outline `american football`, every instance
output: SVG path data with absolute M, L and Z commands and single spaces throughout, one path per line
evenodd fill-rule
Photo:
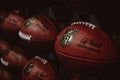
M 35 56 L 34 58 L 29 61 L 28 62 L 25 66 L 22 73 L 22 79 L 25 80 L 57 80 L 57 78 L 55 73 L 52 67 L 48 61 L 38 56 Z
M 90 73 L 90 74 L 103 73 L 108 70 L 114 70 L 116 66 L 120 63 L 120 55 L 118 51 L 118 49 L 116 45 L 112 40 L 110 36 L 101 29 L 95 25 L 92 24 L 87 22 L 75 22 L 73 23 L 61 31 L 57 37 L 57 39 L 55 43 L 55 48 L 56 54 L 62 64 L 68 69 L 72 72 L 78 73 L 79 72 L 87 74 Z M 114 68 L 114 69 L 111 68 L 115 67 Z
M 18 34 L 19 34 L 19 36 L 24 44 L 26 44 L 24 45 L 28 48 L 36 49 L 34 51 L 38 50 L 42 53 L 43 52 L 50 51 L 54 49 L 53 46 L 54 48 L 54 41 L 56 40 L 57 32 L 57 31 L 54 24 L 47 16 L 43 15 L 39 15 L 39 16 L 29 18 L 25 21 L 24 25 L 20 30 Z
M 5 41 L 1 40 L 0 41 L 0 52 L 1 56 L 0 61 L 3 66 L 7 68 L 6 69 L 14 71 L 15 70 L 17 73 L 16 69 L 17 70 L 24 67 L 25 64 L 27 63 L 28 59 L 26 56 L 26 53 L 25 52 L 20 46 L 16 45 L 12 45 Z M 13 68 L 14 70 L 12 70 Z
M 22 26 L 25 20 L 25 18 L 18 13 L 14 11 L 12 12 L 13 11 L 9 12 L 4 12 L 3 14 L 3 11 L 0 15 L 0 26 L 1 34 L 9 40 L 13 41 L 17 41 L 18 38 L 19 40 L 18 32 L 19 30 Z

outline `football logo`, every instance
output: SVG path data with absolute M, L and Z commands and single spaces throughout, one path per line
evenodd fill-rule
M 35 22 L 36 21 L 36 17 L 30 17 L 32 18 L 28 18 L 25 22 L 25 26 L 29 26 Z
M 60 44 L 64 47 L 70 45 L 75 35 L 78 31 L 74 29 L 69 29 L 71 30 L 67 30 L 63 35 L 60 41 Z
M 24 74 L 25 72 L 25 75 L 29 75 L 33 68 L 35 64 L 31 63 L 27 65 L 29 66 L 26 67 Z

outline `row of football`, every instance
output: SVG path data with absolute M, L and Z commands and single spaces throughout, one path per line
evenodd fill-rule
M 18 14 L 19 13 L 10 12 L 12 13 L 1 12 L 0 15 L 0 36 L 2 37 L 0 43 L 0 45 L 1 65 L 4 65 L 6 70 L 6 67 L 12 72 L 14 73 L 18 71 L 19 76 L 22 70 L 22 79 L 23 80 L 59 80 L 57 74 L 56 76 L 57 69 L 60 65 L 64 66 L 65 69 L 75 75 L 77 74 L 88 75 L 105 75 L 107 76 L 112 74 L 112 76 L 117 74 L 113 74 L 111 73 L 118 72 L 119 72 L 120 62 L 120 57 L 119 48 L 117 44 L 115 42 L 112 36 L 111 36 L 95 25 L 87 22 L 83 22 L 81 21 L 72 23 L 59 32 L 58 31 L 56 27 L 60 27 L 55 25 L 53 21 L 51 19 L 44 15 L 37 15 L 33 17 L 26 19 Z M 20 50 L 22 49 L 17 49 L 17 46 L 10 47 L 10 46 L 7 42 L 14 44 L 20 45 L 26 51 L 28 52 L 25 53 Z M 49 60 L 53 62 L 55 66 L 56 69 L 53 69 L 50 63 L 48 62 Z M 18 67 L 24 67 L 23 71 L 22 69 Z

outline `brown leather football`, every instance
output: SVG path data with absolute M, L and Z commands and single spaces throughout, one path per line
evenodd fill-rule
M 44 15 L 40 15 L 33 17 L 29 18 L 25 21 L 24 25 L 20 30 L 18 34 L 19 36 L 22 40 L 22 44 L 26 45 L 24 46 L 28 48 L 29 48 L 29 50 L 39 51 L 39 53 L 46 52 L 53 50 L 54 50 L 54 43 L 56 39 L 57 34 L 57 30 L 56 29 L 53 21 L 46 16 Z M 35 55 L 35 52 L 34 53 Z
M 98 73 L 102 73 L 106 72 L 110 70 L 119 69 L 118 66 L 120 63 L 120 55 L 118 51 L 118 49 L 116 45 L 108 34 L 98 27 L 90 23 L 86 22 L 75 22 L 73 23 L 61 31 L 57 37 L 57 39 L 55 43 L 55 48 L 56 54 L 58 57 L 60 61 L 65 67 L 71 71 L 76 73 L 81 72 L 86 73 L 84 74 L 91 73 L 89 74 Z
M 11 71 L 16 71 L 17 74 L 17 71 L 15 70 L 23 68 L 26 63 L 28 60 L 27 56 L 26 58 L 26 53 L 25 52 L 20 46 L 16 45 L 12 45 L 5 41 L 1 40 L 0 41 L 0 52 L 1 56 L 0 61 L 3 66 L 7 69 Z
M 16 11 L 12 12 L 4 12 L 3 14 L 3 11 L 0 15 L 0 28 L 1 34 L 9 40 L 13 41 L 17 41 L 18 37 L 19 38 L 17 34 L 18 34 L 18 31 L 22 26 L 25 20 L 25 18 L 18 13 L 16 12 L 18 11 L 14 12 Z
M 35 56 L 34 58 L 29 61 L 28 62 L 25 66 L 22 73 L 22 79 L 25 80 L 57 80 L 56 74 L 55 74 L 54 70 L 51 65 L 48 61 L 38 56 Z

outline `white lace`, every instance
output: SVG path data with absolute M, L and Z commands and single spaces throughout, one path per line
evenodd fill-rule
M 23 39 L 30 41 L 32 36 L 30 35 L 24 34 L 23 32 L 19 31 L 18 35 Z
M 96 26 L 90 23 L 86 22 L 74 22 L 70 25 L 81 24 L 87 26 L 92 29 L 94 29 Z

